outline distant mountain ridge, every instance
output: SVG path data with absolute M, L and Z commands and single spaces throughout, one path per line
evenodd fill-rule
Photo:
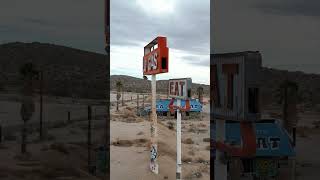
M 138 78 L 125 75 L 111 75 L 110 78 L 110 82 L 111 82 L 110 86 L 111 90 L 116 90 L 116 82 L 120 81 L 123 85 L 124 91 L 140 92 L 143 93 L 151 92 L 151 81 L 149 80 L 145 80 L 141 78 Z M 157 92 L 166 94 L 168 91 L 168 80 L 158 80 L 157 83 Z M 203 87 L 204 93 L 205 95 L 209 96 L 210 94 L 210 87 L 211 86 L 202 84 L 192 83 L 192 93 L 195 94 L 197 93 L 197 90 L 199 86 Z
M 36 42 L 32 43 L 26 43 L 17 42 L 0 45 L 0 91 L 18 91 L 22 83 L 19 76 L 19 67 L 26 62 L 33 62 L 38 68 L 43 70 L 44 74 L 45 94 L 60 96 L 71 96 L 87 98 L 105 98 L 108 76 L 106 71 L 107 63 L 105 55 L 57 45 Z M 296 81 L 299 86 L 299 93 L 301 97 L 301 102 L 313 105 L 320 104 L 320 74 L 308 74 L 301 72 L 291 72 L 283 70 L 279 70 L 268 68 L 262 68 L 262 85 L 261 90 L 263 103 L 273 103 L 277 100 L 275 94 L 281 82 L 286 79 Z M 116 90 L 115 85 L 117 81 L 122 81 L 124 86 L 124 91 L 149 92 L 151 88 L 151 82 L 138 78 L 121 75 L 112 75 L 110 78 L 110 86 L 111 90 Z M 157 82 L 157 90 L 162 93 L 166 93 L 168 84 L 164 79 Z M 201 85 L 204 89 L 204 93 L 209 95 L 209 86 L 194 83 L 192 87 L 193 94 L 196 90 Z

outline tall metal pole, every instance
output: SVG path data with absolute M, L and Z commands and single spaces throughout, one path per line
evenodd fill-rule
M 156 75 L 152 75 L 152 83 L 151 81 L 152 89 L 152 102 L 151 127 L 151 143 L 150 160 L 151 160 L 150 164 L 150 168 L 153 173 L 158 174 L 158 169 L 159 167 L 157 157 L 158 159 L 158 155 L 157 138 L 157 123 L 156 104 Z
M 179 180 L 182 178 L 182 170 L 181 153 L 181 112 L 178 108 L 177 110 L 176 134 L 177 154 L 176 167 L 176 179 Z M 177 106 L 180 107 L 181 105 L 181 99 L 177 99 Z

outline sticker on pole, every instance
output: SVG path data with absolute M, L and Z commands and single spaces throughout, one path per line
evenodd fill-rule
M 169 65 L 168 58 L 168 50 L 166 37 L 157 37 L 147 45 L 144 48 L 143 67 L 143 75 L 152 75 L 169 72 L 168 71 L 168 63 Z
M 158 155 L 157 144 L 152 144 L 151 150 L 150 153 L 150 161 L 151 159 L 150 165 L 150 169 L 153 173 L 158 174 L 158 166 L 157 159 Z
M 191 96 L 191 91 L 192 79 L 190 78 L 184 78 L 182 79 L 170 79 L 169 82 L 169 92 L 168 90 L 169 97 L 174 98 L 184 99 L 192 97 Z

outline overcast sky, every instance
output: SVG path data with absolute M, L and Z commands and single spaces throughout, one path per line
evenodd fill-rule
M 210 76 L 209 60 L 210 54 L 210 0 L 151 0 L 113 0 L 110 7 L 111 9 L 111 74 L 124 74 L 131 75 L 142 78 L 142 69 L 143 47 L 158 36 L 166 36 L 169 49 L 169 73 L 161 74 L 156 77 L 160 79 L 192 77 L 193 82 L 209 84 Z
M 263 59 L 263 65 L 265 66 L 284 69 L 305 71 L 311 73 L 320 73 L 320 53 L 319 49 L 320 45 L 320 1 L 316 0 L 233 0 L 215 0 L 213 6 L 213 13 L 214 17 L 211 22 L 213 25 L 213 41 L 211 45 L 211 52 L 217 53 L 250 50 L 257 50 L 261 51 Z

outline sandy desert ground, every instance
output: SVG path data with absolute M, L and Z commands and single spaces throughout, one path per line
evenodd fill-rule
M 3 134 L 2 142 L 0 144 L 0 180 L 35 180 L 62 179 L 93 180 L 98 178 L 88 174 L 87 158 L 88 156 L 87 145 L 87 103 L 101 104 L 93 100 L 80 99 L 75 101 L 69 98 L 53 97 L 44 97 L 44 140 L 39 141 L 39 137 L 38 126 L 39 120 L 37 115 L 39 112 L 38 108 L 39 104 L 37 102 L 35 115 L 28 123 L 27 154 L 23 155 L 20 153 L 21 139 L 21 125 L 22 121 L 20 117 L 20 104 L 17 100 L 17 95 L 0 95 L 0 102 L 1 110 L 0 117 L 0 121 L 2 126 Z M 105 141 L 105 105 L 97 105 L 93 107 L 92 134 L 92 162 L 95 161 L 96 154 L 94 148 Z M 71 111 L 71 121 L 67 121 L 67 111 Z
M 136 99 L 132 102 L 126 102 L 125 106 L 119 105 L 119 113 L 115 109 L 115 102 L 111 109 L 111 155 L 111 180 L 123 179 L 146 180 L 169 179 L 175 179 L 176 169 L 176 134 L 175 125 L 176 119 L 173 117 L 164 117 L 158 116 L 158 150 L 160 154 L 158 158 L 159 162 L 159 174 L 155 176 L 149 169 L 149 156 L 150 127 L 149 116 L 141 117 L 136 116 Z M 210 167 L 209 134 L 209 118 L 208 103 L 206 103 L 205 112 L 202 113 L 202 117 L 198 114 L 191 114 L 188 118 L 184 115 L 182 118 L 182 174 L 183 179 L 197 179 L 202 180 L 210 178 L 209 171 Z M 151 102 L 148 96 L 145 100 Z M 141 107 L 142 102 L 139 103 Z

